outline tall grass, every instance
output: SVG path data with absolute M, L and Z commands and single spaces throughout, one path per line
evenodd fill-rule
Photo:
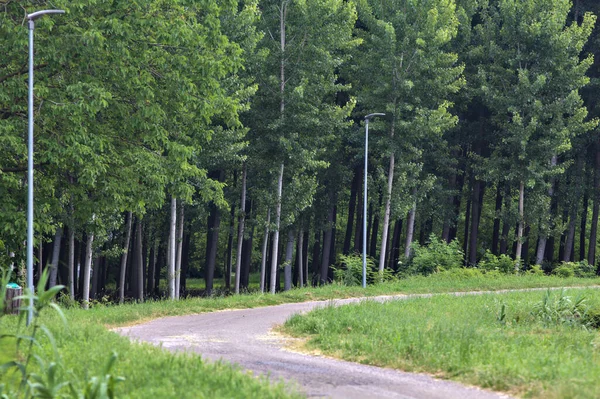
M 547 294 L 543 292 L 520 292 L 514 293 L 459 297 L 445 295 L 382 303 L 368 302 L 355 305 L 322 308 L 305 315 L 292 317 L 284 327 L 291 335 L 308 337 L 307 346 L 348 360 L 411 371 L 426 372 L 439 376 L 527 397 L 552 398 L 600 398 L 600 336 L 598 331 L 575 323 L 550 323 L 538 314 Z M 564 293 L 570 297 L 585 296 L 589 307 L 600 308 L 600 293 L 597 289 Z

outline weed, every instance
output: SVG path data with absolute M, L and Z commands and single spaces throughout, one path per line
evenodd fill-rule
M 585 297 L 580 295 L 573 300 L 571 297 L 566 295 L 563 288 L 557 296 L 549 290 L 547 290 L 542 300 L 534 305 L 533 314 L 542 321 L 546 327 L 560 324 L 576 326 L 585 326 L 587 308 L 586 304 L 587 300 Z

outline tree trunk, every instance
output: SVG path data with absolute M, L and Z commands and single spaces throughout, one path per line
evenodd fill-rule
M 68 228 L 68 246 L 69 250 L 68 269 L 68 286 L 70 299 L 73 300 L 75 299 L 75 240 L 75 236 L 74 229 L 72 226 Z
M 149 266 L 147 288 L 147 293 L 150 295 L 154 294 L 156 269 L 156 266 L 158 255 L 159 238 L 153 238 L 152 246 L 150 252 L 149 260 L 150 264 Z
M 250 271 L 252 262 L 253 242 L 255 227 L 253 223 L 250 227 L 249 235 L 247 231 L 248 227 L 246 225 L 245 228 L 242 250 L 241 270 L 240 283 L 240 289 L 249 289 Z M 253 215 L 252 207 L 253 205 L 252 201 L 246 199 L 246 212 L 247 217 L 252 219 Z
M 567 234 L 565 244 L 565 248 L 562 259 L 565 263 L 571 261 L 571 256 L 573 248 L 574 240 L 575 236 L 576 218 L 576 209 L 575 206 L 572 215 L 571 215 Z
M 333 206 L 330 206 L 328 211 L 327 222 L 323 243 L 323 250 L 321 262 L 320 275 L 320 284 L 326 284 L 328 280 L 328 274 L 330 253 L 331 247 L 333 218 L 334 208 Z
M 172 196 L 170 209 L 169 240 L 167 283 L 168 289 L 168 294 L 170 299 L 175 299 L 175 274 L 176 252 L 176 222 L 177 214 L 176 216 L 177 201 L 175 197 L 176 196 Z M 208 282 L 207 287 L 208 289 Z
M 404 255 L 406 259 L 411 255 L 411 245 L 413 240 L 415 220 L 416 210 L 416 198 L 417 190 L 415 187 L 412 192 L 414 201 L 412 209 L 409 212 L 407 220 L 407 232 L 405 246 L 405 251 Z
M 190 259 L 190 243 L 192 232 L 190 231 L 186 234 L 184 229 L 183 247 L 182 262 L 181 268 L 180 287 L 181 292 L 184 296 L 187 292 L 187 278 L 189 269 Z
M 598 220 L 600 207 L 600 143 L 597 143 L 597 148 L 595 156 L 594 185 L 593 197 L 592 216 L 590 227 L 590 231 L 587 256 L 587 262 L 591 265 L 595 265 L 596 254 Z
M 135 296 L 139 302 L 143 302 L 144 298 L 144 265 L 143 252 L 142 229 L 142 223 L 140 218 L 138 216 L 136 227 L 136 235 L 134 247 L 135 249 L 135 261 L 136 273 L 135 275 L 137 279 Z
M 89 308 L 90 290 L 90 278 L 92 259 L 93 254 L 92 252 L 94 236 L 94 233 L 89 233 L 87 239 L 85 255 L 85 261 L 83 273 L 82 294 L 82 306 L 85 310 Z
M 220 209 L 214 204 L 210 205 L 211 210 L 208 219 L 208 226 L 209 230 L 207 236 L 207 241 L 205 269 L 206 293 L 208 296 L 212 295 L 217 252 L 220 223 Z
M 230 207 L 230 222 L 228 232 L 228 237 L 227 246 L 225 254 L 225 268 L 224 279 L 226 289 L 229 290 L 231 289 L 232 262 L 233 240 L 233 233 L 235 225 L 235 205 L 233 202 Z
M 389 263 L 394 270 L 397 270 L 399 260 L 400 252 L 400 244 L 402 228 L 403 220 L 399 219 L 395 222 L 392 243 L 392 249 L 390 257 Z
M 498 250 L 500 237 L 500 226 L 501 218 L 500 216 L 502 208 L 502 191 L 500 182 L 498 182 L 496 192 L 495 211 L 493 228 L 492 239 L 492 246 L 491 250 L 492 254 L 497 255 L 499 254 Z
M 448 200 L 449 208 L 452 209 L 452 213 L 451 217 L 445 217 L 442 232 L 442 240 L 448 243 L 452 240 L 450 236 L 451 228 L 456 224 L 455 219 L 457 215 L 457 210 L 455 206 L 456 200 L 456 195 L 449 195 Z M 450 190 L 455 190 L 457 183 L 457 173 L 452 173 L 448 180 L 448 185 Z
M 50 266 L 50 270 L 48 282 L 49 288 L 56 286 L 57 282 L 57 277 L 58 267 L 60 252 L 62 237 L 63 230 L 60 226 L 55 233 L 53 244 L 52 254 L 52 258 Z
M 183 252 L 183 245 L 184 223 L 184 206 L 183 202 L 180 202 L 179 209 L 177 239 L 176 263 L 175 264 L 175 298 L 178 299 L 180 298 L 181 284 L 181 268 Z
M 239 294 L 240 285 L 242 252 L 242 247 L 243 243 L 245 222 L 246 200 L 246 184 L 247 168 L 245 162 L 243 166 L 242 181 L 242 189 L 240 207 L 241 205 L 241 210 L 238 222 L 238 236 L 236 258 L 236 266 L 235 289 L 235 293 Z
M 578 260 L 582 262 L 585 258 L 586 250 L 585 252 L 586 242 L 586 235 L 587 215 L 588 211 L 589 201 L 588 193 L 586 192 L 583 199 L 583 206 L 580 225 L 579 236 L 579 256 Z
M 368 253 L 371 257 L 375 258 L 377 254 L 377 242 L 379 226 L 379 207 L 377 207 L 377 211 L 371 211 L 372 222 L 370 232 L 369 249 Z
M 474 267 L 477 263 L 477 244 L 478 236 L 479 218 L 481 205 L 480 201 L 480 197 L 482 189 L 482 182 L 476 178 L 472 190 L 472 198 L 471 202 L 472 206 L 471 217 L 471 225 L 469 239 L 469 264 Z
M 132 213 L 130 210 L 127 215 L 126 232 L 123 247 L 123 253 L 121 259 L 120 273 L 119 286 L 119 302 L 121 305 L 124 301 L 125 285 L 126 270 L 129 247 L 131 238 L 132 222 Z
M 521 265 L 522 246 L 522 242 L 524 226 L 524 182 L 521 180 L 519 188 L 519 209 L 518 207 L 519 216 L 516 245 L 515 258 L 516 261 L 515 266 L 515 270 L 518 271 Z
M 355 168 L 353 179 L 351 185 L 350 195 L 348 207 L 348 213 L 346 229 L 345 237 L 344 239 L 343 254 L 347 254 L 350 252 L 350 248 L 352 237 L 355 212 L 356 212 L 356 201 L 358 194 L 358 190 L 360 185 L 359 176 L 360 173 Z
M 395 154 L 393 150 L 391 151 L 388 173 L 388 180 L 386 197 L 384 212 L 384 219 L 382 229 L 382 234 L 379 263 L 379 272 L 382 273 L 384 269 L 387 250 L 388 236 L 391 207 L 391 202 L 395 164 Z M 390 140 L 393 140 L 395 125 L 395 117 L 392 122 L 390 133 Z
M 457 238 L 458 230 L 458 224 L 457 219 L 460 212 L 463 188 L 465 179 L 463 174 L 459 174 L 457 177 L 457 185 L 456 189 L 457 193 L 454 197 L 453 203 L 454 205 L 454 214 L 455 220 L 451 225 L 449 230 L 448 241 L 446 242 L 450 242 Z
M 270 211 L 270 209 L 268 209 L 263 240 L 262 253 L 261 261 L 260 278 L 260 290 L 263 294 L 265 290 L 265 277 L 266 271 L 267 253 L 267 249 L 269 238 Z
M 332 265 L 336 263 L 337 259 L 337 255 L 335 250 L 336 242 L 336 235 L 337 231 L 336 227 L 337 223 L 337 199 L 334 199 L 333 213 L 332 228 L 332 235 L 330 247 L 329 264 Z M 333 277 L 331 268 L 329 269 L 328 274 L 331 279 Z
M 284 265 L 284 291 L 290 290 L 292 285 L 292 270 L 293 248 L 295 239 L 295 235 L 294 231 L 290 229 L 288 232 L 288 238 L 286 247 L 286 251 Z
M 550 198 L 551 205 L 550 216 L 542 216 L 542 220 L 540 223 L 538 246 L 536 252 L 536 264 L 540 266 L 543 262 L 545 257 L 547 242 L 548 244 L 548 235 L 546 230 L 544 226 L 551 218 L 553 213 L 552 210 L 552 203 L 555 202 L 554 197 L 555 184 L 556 184 L 554 177 L 551 182 L 548 191 L 548 195 Z M 557 163 L 557 156 L 553 155 L 550 162 L 551 167 L 555 167 Z
M 320 232 L 317 227 L 317 223 L 315 223 L 314 242 L 313 244 L 311 268 L 312 270 L 311 285 L 315 285 L 318 283 L 317 278 L 318 275 L 320 279 L 320 269 L 321 241 Z M 309 276 L 307 272 L 307 285 Z
M 96 299 L 98 290 L 99 277 L 101 273 L 100 267 L 101 265 L 100 259 L 101 258 L 97 257 L 93 260 L 93 268 L 91 268 L 91 286 L 90 293 L 89 295 L 90 299 Z
M 362 252 L 362 241 L 363 223 L 366 221 L 363 221 L 363 196 L 357 192 L 356 220 L 355 230 L 354 235 L 354 252 L 358 253 Z M 360 168 L 361 169 L 357 169 L 358 179 L 358 188 L 359 192 L 362 185 L 363 175 L 364 171 Z
M 304 239 L 304 233 L 302 227 L 299 230 L 298 238 L 297 253 L 298 284 L 301 288 L 304 287 L 303 253 Z
M 276 283 L 278 268 L 278 261 L 279 233 L 281 216 L 282 198 L 283 175 L 284 171 L 284 164 L 281 162 L 278 180 L 277 202 L 276 209 L 276 214 L 275 227 L 273 239 L 272 258 L 271 271 L 270 286 L 270 290 L 271 294 L 274 294 L 276 289 Z

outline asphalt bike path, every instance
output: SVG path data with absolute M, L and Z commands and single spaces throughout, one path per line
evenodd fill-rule
M 328 398 L 361 399 L 365 398 L 424 399 L 488 399 L 509 398 L 509 396 L 449 381 L 437 379 L 425 374 L 411 373 L 339 360 L 326 357 L 295 352 L 289 349 L 290 339 L 273 332 L 274 327 L 282 324 L 293 314 L 307 312 L 318 307 L 337 306 L 364 301 L 386 301 L 430 297 L 434 295 L 475 295 L 525 291 L 547 290 L 547 288 L 531 289 L 465 292 L 433 294 L 394 295 L 285 304 L 273 306 L 238 310 L 228 310 L 192 315 L 160 318 L 146 323 L 112 330 L 134 340 L 148 342 L 172 351 L 193 352 L 201 355 L 203 359 L 233 363 L 257 375 L 268 375 L 271 380 L 283 381 L 292 389 L 303 393 L 310 398 Z

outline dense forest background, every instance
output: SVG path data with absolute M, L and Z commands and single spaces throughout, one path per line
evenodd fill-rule
M 273 292 L 307 284 L 327 283 L 342 256 L 361 252 L 363 223 L 367 224 L 368 253 L 376 270 L 406 271 L 414 246 L 441 239 L 462 248 L 465 266 L 475 266 L 489 254 L 510 256 L 520 270 L 537 264 L 550 272 L 559 262 L 583 261 L 596 266 L 600 199 L 600 139 L 598 124 L 599 31 L 595 24 L 600 4 L 592 0 L 356 0 L 269 0 L 23 1 L 1 0 L 0 11 L 0 263 L 23 271 L 26 245 L 27 13 L 46 8 L 65 8 L 67 14 L 38 20 L 35 33 L 35 222 L 36 274 L 49 267 L 51 284 L 64 283 L 71 297 L 87 301 L 108 293 L 117 299 L 188 295 L 187 278 L 200 276 L 206 281 L 202 294 L 247 289 L 251 272 L 260 272 L 260 289 Z M 363 220 L 364 115 L 374 112 L 386 113 L 370 122 L 367 220 Z

